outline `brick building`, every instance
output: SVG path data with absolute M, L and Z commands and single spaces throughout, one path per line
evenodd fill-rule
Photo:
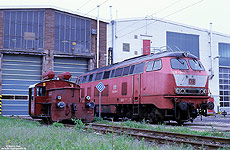
M 40 81 L 42 73 L 52 70 L 57 74 L 62 72 L 69 71 L 72 75 L 72 81 L 75 81 L 75 77 L 88 70 L 93 69 L 96 64 L 97 32 L 97 22 L 96 18 L 88 17 L 76 14 L 69 11 L 52 8 L 2 8 L 0 11 L 0 63 L 0 93 L 2 96 L 2 115 L 27 115 L 28 103 L 28 89 L 29 85 L 34 84 Z M 106 62 L 107 21 L 100 21 L 100 42 L 99 65 L 100 67 L 105 66 Z

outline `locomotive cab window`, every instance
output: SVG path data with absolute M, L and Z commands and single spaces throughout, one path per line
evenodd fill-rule
M 110 79 L 111 78 L 113 78 L 114 77 L 115 69 L 111 71 Z
M 93 75 L 92 73 L 89 77 L 88 83 L 89 82 L 91 82 L 93 78 L 94 73 Z
M 103 79 L 108 79 L 110 74 L 110 71 L 105 71 L 103 77 Z
M 129 73 L 130 66 L 126 66 L 128 67 L 124 67 L 123 73 L 122 76 L 128 75 Z
M 115 73 L 115 77 L 118 77 L 122 75 L 123 68 L 119 68 L 117 69 L 116 69 Z
M 36 96 L 46 96 L 46 87 L 44 86 L 38 86 L 36 89 Z
M 152 71 L 153 66 L 154 62 L 155 61 L 152 61 L 148 62 L 146 69 L 146 71 Z
M 192 69 L 192 70 L 197 71 L 203 71 L 204 69 L 204 68 L 200 62 L 198 60 L 194 59 L 189 59 L 189 64 Z
M 154 71 L 159 70 L 163 67 L 162 66 L 161 60 L 156 60 L 154 64 L 153 69 Z
M 135 67 L 135 65 L 133 65 L 130 67 L 129 74 L 133 74 Z
M 95 80 L 101 80 L 103 72 L 99 72 L 101 73 L 97 73 L 96 76 Z
M 155 60 L 157 61 L 152 61 L 148 62 L 146 69 L 147 73 L 149 71 L 154 71 L 159 70 L 163 67 L 162 66 L 161 60 Z
M 185 59 L 178 58 L 174 58 L 172 59 L 171 60 L 171 66 L 173 69 L 188 70 L 189 68 L 187 63 Z
M 145 72 L 144 71 L 145 66 L 145 62 L 142 63 L 138 64 L 135 65 L 135 67 L 134 74 L 141 73 Z
M 82 82 L 83 83 L 87 82 L 87 77 L 89 76 L 84 76 Z
M 29 100 L 32 100 L 34 96 L 34 88 L 29 88 Z

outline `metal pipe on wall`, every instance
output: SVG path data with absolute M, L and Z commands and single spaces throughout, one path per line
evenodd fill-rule
M 99 68 L 99 31 L 100 33 L 99 28 L 99 11 L 100 5 L 97 6 L 98 11 L 97 18 L 97 54 L 96 52 L 97 58 L 96 57 L 97 60 L 97 68 Z

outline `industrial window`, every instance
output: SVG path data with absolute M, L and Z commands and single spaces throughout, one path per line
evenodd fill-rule
M 128 52 L 130 52 L 130 44 L 128 43 L 123 43 L 123 51 Z
M 90 35 L 90 31 L 91 25 L 90 20 L 72 15 L 64 13 L 59 12 L 55 12 L 55 51 L 58 51 L 62 53 L 72 53 L 76 54 L 83 53 L 89 53 L 90 51 L 91 39 Z
M 102 78 L 102 76 L 103 72 L 99 72 L 101 73 L 97 73 L 96 76 L 95 80 L 98 81 L 96 80 L 101 80 Z
M 42 86 L 43 87 L 37 87 L 36 91 L 37 93 L 36 92 L 37 95 L 35 96 L 46 96 L 46 87 Z
M 219 45 L 219 54 L 220 56 L 219 61 L 219 65 L 222 66 L 230 66 L 230 42 L 229 44 L 225 43 L 219 43 L 218 47 Z
M 153 69 L 154 71 L 159 70 L 163 67 L 162 66 L 161 60 L 156 60 L 154 64 Z
M 130 74 L 129 73 L 130 66 L 126 66 L 128 67 L 124 67 L 123 75 L 122 76 Z
M 115 75 L 114 77 L 117 77 L 122 75 L 123 68 L 118 68 L 117 70 L 116 68 Z
M 44 11 L 42 10 L 32 10 L 28 11 L 12 10 L 5 10 L 4 13 L 4 28 L 3 35 L 4 33 L 3 42 L 3 48 L 8 49 L 22 49 L 29 50 L 33 49 L 34 50 L 42 49 L 45 47 L 43 46 L 44 40 Z
M 108 79 L 110 74 L 110 71 L 105 71 L 104 74 L 103 79 Z
M 88 83 L 89 82 L 91 82 L 93 78 L 94 73 L 93 75 L 92 73 L 89 77 Z
M 166 36 L 167 46 L 169 46 L 172 50 L 176 50 L 176 52 L 179 48 L 182 51 L 188 51 L 198 57 L 199 57 L 199 35 L 190 34 L 186 34 L 173 32 L 166 32 Z
M 171 59 L 171 66 L 173 69 L 188 70 L 188 68 L 189 70 L 188 65 L 185 59 L 177 58 L 175 59 Z
M 230 105 L 230 81 L 229 83 L 230 79 L 230 69 L 228 68 L 220 67 L 219 70 L 219 81 L 220 97 L 220 107 L 228 107 L 229 109 Z
M 127 95 L 127 82 L 123 82 L 122 85 L 122 90 L 121 88 L 122 92 L 121 90 L 122 95 Z
M 135 67 L 134 74 L 139 73 L 143 73 L 144 71 L 145 66 L 145 62 L 142 63 L 138 64 L 135 65 Z

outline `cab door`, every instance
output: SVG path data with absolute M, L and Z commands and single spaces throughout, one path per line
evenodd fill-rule
M 139 104 L 140 102 L 140 93 L 141 79 L 139 78 L 141 78 L 140 74 L 137 74 L 133 75 L 133 104 Z

